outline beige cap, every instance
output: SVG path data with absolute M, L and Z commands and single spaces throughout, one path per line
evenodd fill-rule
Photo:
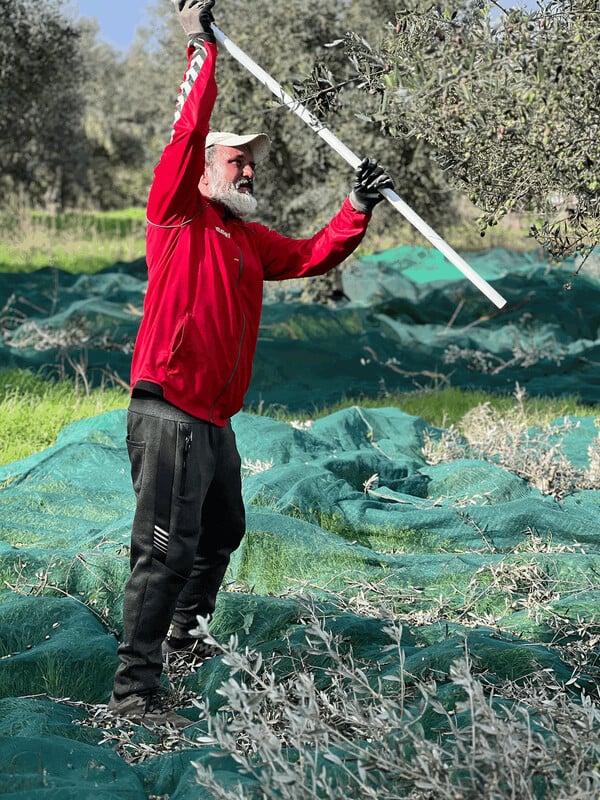
M 217 144 L 232 147 L 240 147 L 244 145 L 250 145 L 254 161 L 257 163 L 263 160 L 267 156 L 270 149 L 271 142 L 269 136 L 263 133 L 243 135 L 238 135 L 230 132 L 216 131 L 208 133 L 206 140 L 206 148 Z

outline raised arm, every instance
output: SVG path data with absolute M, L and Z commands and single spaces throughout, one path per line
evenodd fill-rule
M 188 37 L 188 64 L 179 92 L 171 137 L 156 168 L 147 206 L 147 216 L 150 224 L 165 226 L 184 224 L 198 212 L 200 201 L 198 183 L 204 171 L 205 159 L 205 142 L 217 93 L 215 74 L 217 48 L 211 28 L 213 0 L 173 0 L 179 12 L 180 21 Z
M 312 237 L 305 239 L 293 239 L 263 228 L 261 254 L 265 279 L 274 280 L 321 275 L 338 265 L 354 251 L 364 236 L 373 209 L 383 198 L 380 190 L 394 186 L 392 179 L 377 162 L 371 159 L 364 159 L 357 168 L 351 192 L 339 211 L 325 227 Z

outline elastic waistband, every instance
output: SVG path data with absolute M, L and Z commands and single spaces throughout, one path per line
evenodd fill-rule
M 129 404 L 129 411 L 135 413 L 153 416 L 178 422 L 201 423 L 211 425 L 211 423 L 188 414 L 175 406 L 160 398 L 155 398 L 148 396 L 142 397 L 132 397 Z

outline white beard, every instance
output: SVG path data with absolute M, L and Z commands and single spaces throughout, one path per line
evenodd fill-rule
M 222 170 L 218 163 L 214 163 L 209 166 L 206 173 L 209 181 L 209 195 L 211 199 L 219 201 L 232 212 L 235 216 L 242 217 L 248 216 L 255 212 L 258 204 L 256 199 L 252 193 L 239 191 L 238 187 L 244 184 L 247 180 L 243 178 L 235 184 L 231 183 L 227 183 L 223 177 Z

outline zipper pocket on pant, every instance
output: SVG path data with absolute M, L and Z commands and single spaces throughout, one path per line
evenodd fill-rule
M 181 473 L 180 488 L 180 496 L 184 495 L 186 487 L 187 474 L 188 458 L 189 451 L 192 443 L 192 431 L 186 433 L 184 441 L 183 449 Z

